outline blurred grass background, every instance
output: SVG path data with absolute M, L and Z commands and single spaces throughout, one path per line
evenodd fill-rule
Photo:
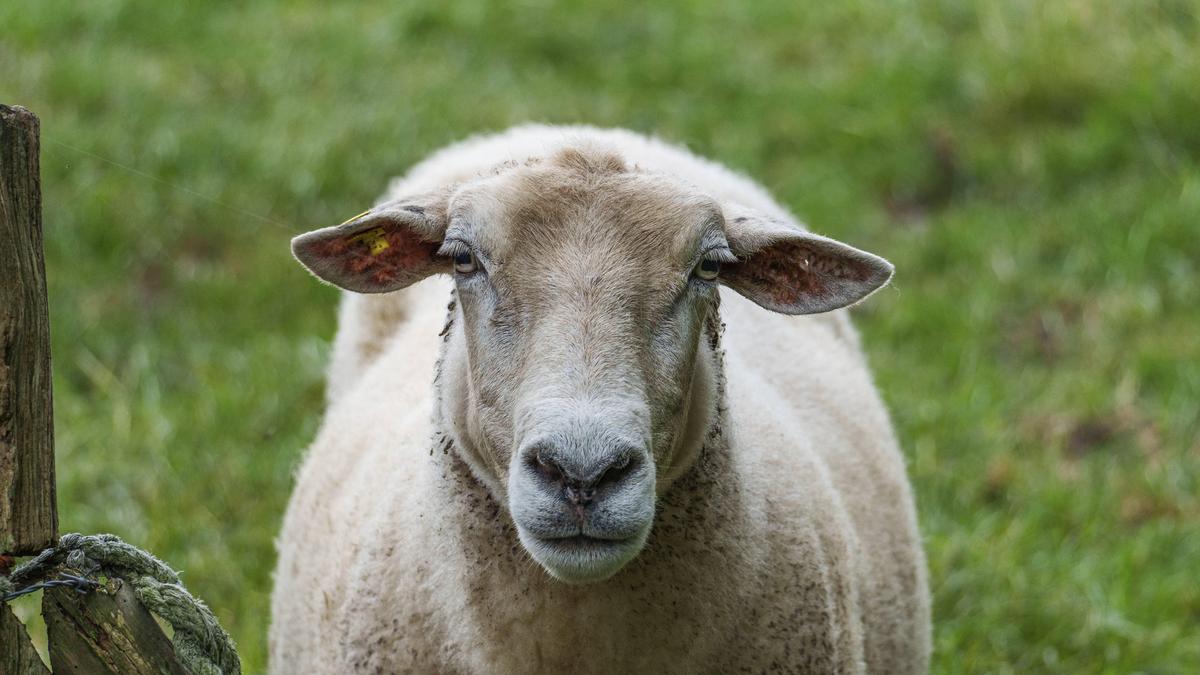
M 191 590 L 208 601 L 238 642 L 248 673 L 263 670 L 274 538 L 299 456 L 318 425 L 336 293 L 313 282 L 288 256 L 290 234 L 336 223 L 370 205 L 390 177 L 450 140 L 528 120 L 623 126 L 673 139 L 759 179 L 817 230 L 885 255 L 899 268 L 895 284 L 856 314 L 908 456 L 928 548 L 935 609 L 934 672 L 1197 673 L 1200 655 L 1200 4 L 1184 0 L 1133 2 L 796 2 L 564 3 L 251 2 L 231 3 L 40 0 L 0 5 L 0 101 L 27 106 L 42 117 L 46 245 L 52 316 L 60 507 L 64 531 L 114 532 L 181 568 Z

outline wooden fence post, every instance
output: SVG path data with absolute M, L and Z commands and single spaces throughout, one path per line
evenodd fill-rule
M 66 588 L 53 588 L 43 592 L 43 614 L 47 626 L 51 666 L 55 673 L 87 673 L 93 675 L 188 675 L 188 671 L 178 662 L 174 648 L 153 617 L 139 601 L 128 584 L 118 580 L 110 580 L 100 588 L 83 595 Z
M 0 105 L 0 554 L 34 554 L 56 542 L 57 520 L 53 442 L 52 401 L 48 307 L 43 258 L 39 161 L 39 120 L 25 108 Z
M 24 108 L 0 104 L 0 557 L 7 564 L 12 564 L 9 555 L 31 555 L 57 543 L 57 515 L 54 465 L 49 327 L 41 223 L 38 118 Z M 111 578 L 101 588 L 82 594 L 60 586 L 43 590 L 42 611 L 47 627 L 51 664 L 55 672 L 115 675 L 155 674 L 188 675 L 162 628 L 125 582 Z M 26 631 L 6 604 L 0 603 L 0 675 L 44 675 L 48 673 L 33 647 Z
M 57 543 L 57 519 L 53 445 L 52 404 L 48 310 L 42 242 L 39 160 L 39 120 L 26 109 L 0 104 L 0 554 L 32 555 Z M 51 662 L 55 672 L 124 675 L 145 673 L 184 675 L 188 672 L 178 663 L 172 643 L 128 586 L 118 580 L 111 580 L 100 589 L 84 594 L 60 587 L 43 591 L 43 615 L 47 624 Z M 41 675 L 48 672 L 32 647 L 27 633 L 7 605 L 0 603 L 0 674 Z
M 0 655 L 0 673 L 7 675 L 49 675 L 50 671 L 45 666 L 32 644 L 24 626 L 17 618 L 7 604 L 0 604 Z

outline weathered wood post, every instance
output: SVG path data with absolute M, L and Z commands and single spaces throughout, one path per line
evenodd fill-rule
M 99 590 L 83 595 L 66 588 L 47 589 L 43 597 L 43 615 L 46 621 L 51 665 L 55 673 L 85 673 L 101 675 L 188 675 L 188 671 L 179 663 L 173 646 L 151 614 L 146 610 L 128 585 L 118 580 L 111 580 Z
M 39 160 L 39 123 L 37 117 L 23 108 L 0 105 L 0 555 L 36 553 L 56 541 L 57 519 L 53 445 L 52 408 L 48 309 L 43 257 Z M 6 604 L 0 610 L 0 671 L 22 675 L 40 675 L 49 673 L 35 652 L 25 630 Z
M 49 675 L 50 671 L 45 666 L 29 638 L 25 628 L 7 605 L 0 605 L 0 675 Z
M 0 104 L 0 553 L 9 561 L 8 555 L 32 555 L 58 543 L 54 461 L 48 305 L 43 256 L 39 161 L 39 120 L 25 108 Z M 104 675 L 187 674 L 161 627 L 124 582 L 112 579 L 86 595 L 61 587 L 44 590 L 42 610 L 47 626 L 51 664 L 56 672 Z M 0 603 L 0 675 L 48 675 L 48 671 L 35 651 L 24 628 L 6 603 Z
M 25 108 L 0 105 L 0 554 L 33 554 L 53 544 L 57 537 L 57 518 L 54 459 L 48 306 L 43 257 L 39 160 L 39 120 Z

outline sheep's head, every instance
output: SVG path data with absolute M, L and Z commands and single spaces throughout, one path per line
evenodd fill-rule
M 553 576 L 569 582 L 596 581 L 614 574 L 641 551 L 654 520 L 656 496 L 691 465 L 713 420 L 718 372 L 706 331 L 715 330 L 719 283 L 724 283 L 767 309 L 792 314 L 822 312 L 854 303 L 888 281 L 892 266 L 879 258 L 732 204 L 724 204 L 665 176 L 629 169 L 619 158 L 601 151 L 568 149 L 546 160 L 506 165 L 492 173 L 433 193 L 388 202 L 340 226 L 303 235 L 292 242 L 295 255 L 317 276 L 347 290 L 370 293 L 395 291 L 433 273 L 453 274 L 459 297 L 443 363 L 443 415 L 460 455 L 509 512 L 527 551 Z

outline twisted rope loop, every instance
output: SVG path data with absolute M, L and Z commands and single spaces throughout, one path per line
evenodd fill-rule
M 0 576 L 0 596 L 4 596 L 46 579 L 64 564 L 79 571 L 123 579 L 132 585 L 136 595 L 146 608 L 168 622 L 174 630 L 172 641 L 178 661 L 194 675 L 240 675 L 241 667 L 234 643 L 205 604 L 190 594 L 182 584 L 176 572 L 153 555 L 128 544 L 111 534 L 87 535 L 74 533 L 62 536 L 57 546 L 42 551 L 39 555 L 16 568 L 8 578 Z

